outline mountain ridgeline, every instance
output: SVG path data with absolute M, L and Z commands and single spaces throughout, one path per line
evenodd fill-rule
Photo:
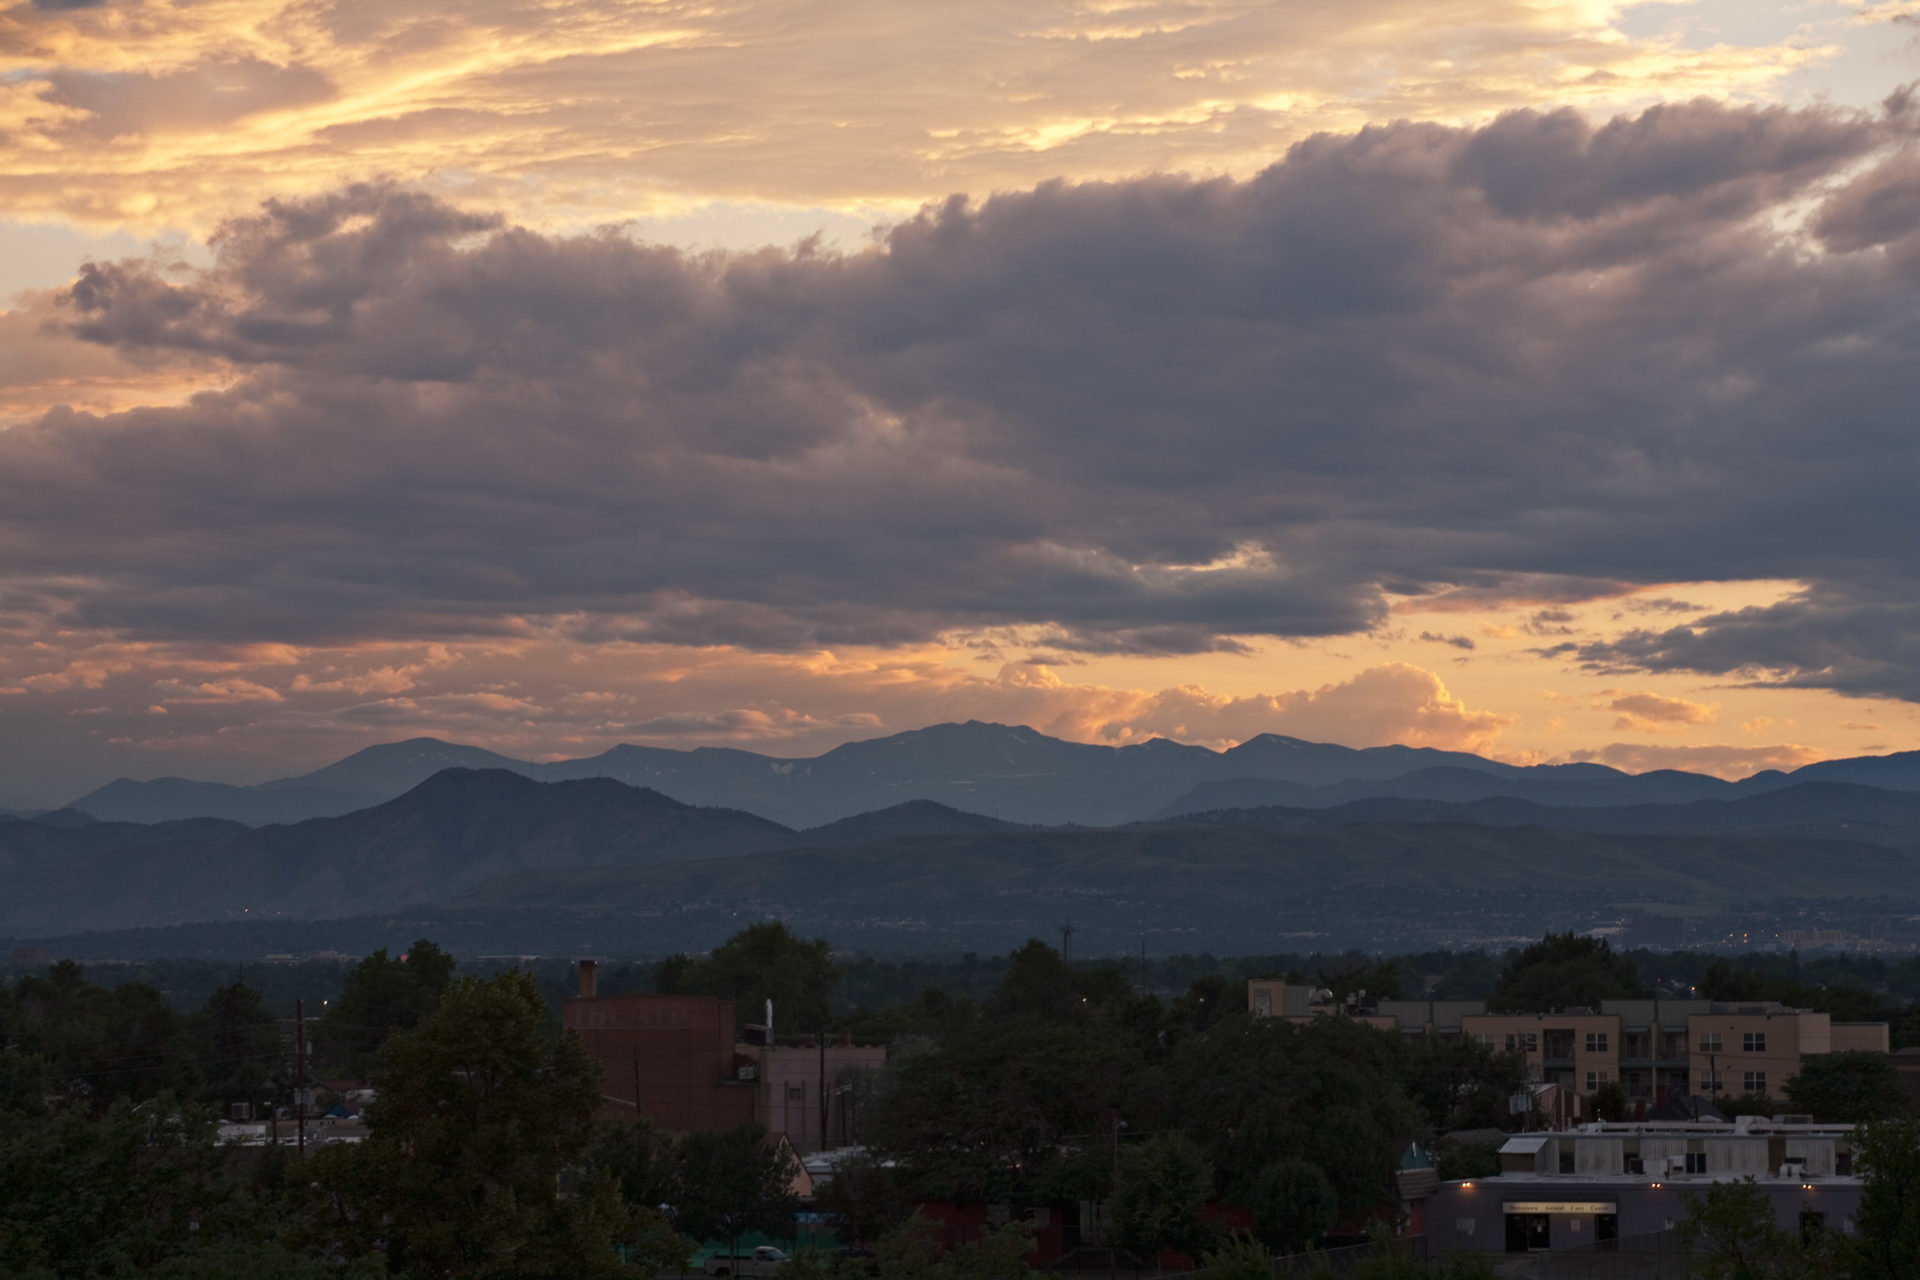
M 105 930 L 388 918 L 465 920 L 481 945 L 506 946 L 532 912 L 560 922 L 539 936 L 578 945 L 587 921 L 615 921 L 620 945 L 643 951 L 691 945 L 746 918 L 775 915 L 879 944 L 958 949 L 1014 944 L 1071 916 L 1093 935 L 1189 937 L 1195 946 L 1272 944 L 1275 936 L 1321 936 L 1331 916 L 1372 910 L 1382 928 L 1452 914 L 1454 936 L 1536 930 L 1557 911 L 1632 909 L 1702 914 L 1761 899 L 1920 900 L 1920 791 L 1842 781 L 1850 772 L 1911 781 L 1911 756 L 1836 763 L 1737 785 L 1675 772 L 1634 776 L 1588 764 L 1532 770 L 1396 747 L 1369 752 L 1265 738 L 1224 754 L 1162 743 L 1118 750 L 1058 742 L 1030 732 L 975 724 L 866 743 L 802 763 L 722 751 L 709 779 L 734 769 L 729 795 L 767 786 L 760 769 L 786 787 L 787 808 L 826 807 L 827 795 L 880 794 L 889 804 L 805 826 L 591 773 L 589 761 L 539 767 L 588 775 L 541 781 L 530 766 L 482 753 L 481 768 L 444 764 L 473 750 L 417 741 L 363 752 L 304 779 L 234 791 L 248 796 L 360 794 L 384 780 L 420 776 L 398 796 L 343 814 L 261 826 L 209 815 L 130 823 L 87 802 L 35 818 L 0 817 L 0 864 L 12 890 L 0 902 L 0 933 L 20 938 Z M 1126 778 L 1137 793 L 1124 809 L 1153 815 L 1108 825 L 1019 822 L 911 794 L 919 789 L 997 794 L 1014 811 L 1084 813 L 1123 803 L 1115 791 Z M 1290 772 L 1292 778 L 1190 782 L 1197 766 Z M 1278 794 L 1295 803 L 1198 806 L 1212 800 L 1261 801 Z M 1398 775 L 1326 780 L 1343 768 Z M 703 753 L 663 753 L 690 769 Z
M 245 787 L 172 778 L 111 782 L 68 805 L 99 820 L 150 823 L 209 816 L 258 826 L 340 815 L 391 801 L 445 768 L 503 770 L 544 783 L 602 777 L 655 791 L 692 806 L 739 809 L 798 830 L 923 800 L 1016 825 L 1107 825 L 1209 810 L 1264 807 L 1328 808 L 1378 796 L 1463 804 L 1498 797 L 1576 808 L 1733 800 L 1816 780 L 1898 790 L 1920 790 L 1920 752 L 1824 762 L 1790 773 L 1768 771 L 1738 783 L 1672 770 L 1633 775 L 1597 764 L 1516 767 L 1467 753 L 1397 746 L 1356 749 L 1264 734 L 1223 752 L 1160 739 L 1117 748 L 1064 741 L 1021 727 L 970 722 L 944 725 L 848 744 L 811 758 L 783 759 L 723 747 L 679 750 L 621 745 L 593 757 L 544 763 L 518 761 L 480 748 L 423 739 L 370 747 L 308 774 Z

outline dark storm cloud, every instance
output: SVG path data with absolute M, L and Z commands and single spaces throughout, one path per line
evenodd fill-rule
M 1920 701 L 1920 604 L 1911 599 L 1911 585 L 1888 584 L 1879 591 L 1852 585 L 1825 586 L 1779 603 L 1706 616 L 1689 626 L 1630 632 L 1612 642 L 1564 647 L 1590 669 L 1599 670 L 1681 671 L 1837 690 L 1846 694 Z
M 1920 231 L 1920 157 L 1910 153 L 1900 160 L 1884 164 L 1857 180 L 1827 202 L 1815 227 L 1822 241 L 1831 249 L 1849 252 L 1895 243 Z
M 1308 140 L 1255 179 L 1065 185 L 929 209 L 863 255 L 781 252 L 706 258 L 605 236 L 545 238 L 381 186 L 271 207 L 224 232 L 215 269 L 178 280 L 130 263 L 90 266 L 69 295 L 74 333 L 155 360 L 177 351 L 226 357 L 245 373 L 232 390 L 100 420 L 64 414 L 0 437 L 0 558 L 14 579 L 66 584 L 77 621 L 147 635 L 316 639 L 511 631 L 529 617 L 565 616 L 580 635 L 785 648 L 828 642 L 906 643 L 953 628 L 1023 626 L 1054 650 L 1181 652 L 1221 647 L 1233 635 L 1338 635 L 1378 623 L 1389 591 L 1564 602 L 1657 581 L 1796 577 L 1875 600 L 1914 579 L 1916 265 L 1816 219 L 1829 254 L 1786 241 L 1771 214 L 1835 173 L 1899 143 L 1900 118 L 1692 105 L 1592 128 L 1570 114 L 1514 114 L 1478 131 L 1406 124 Z M 1857 183 L 1821 215 L 1840 228 L 1861 223 Z M 1679 643 L 1605 660 L 1686 665 Z M 1812 681 L 1833 665 L 1813 654 L 1776 669 Z

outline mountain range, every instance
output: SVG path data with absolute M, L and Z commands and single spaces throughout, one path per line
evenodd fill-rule
M 470 913 L 789 915 L 935 923 L 965 945 L 966 927 L 1005 930 L 1034 912 L 1106 919 L 1110 927 L 1206 930 L 1233 920 L 1243 936 L 1335 910 L 1427 911 L 1449 894 L 1480 913 L 1621 900 L 1694 912 L 1758 898 L 1920 898 L 1920 793 L 1814 781 L 1726 800 L 1566 808 L 1500 796 L 1461 803 L 1375 796 L 1331 806 L 1209 810 L 1108 827 L 1021 825 L 919 799 L 801 830 L 737 809 L 695 806 L 605 777 L 541 782 L 508 770 L 441 769 L 398 798 L 348 814 L 256 828 L 226 819 L 194 818 L 147 824 L 92 820 L 67 809 L 42 820 L 0 819 L 0 865 L 11 890 L 0 902 L 0 933 L 17 937 L 205 922 L 345 919 L 430 907 Z
M 1920 790 L 1920 752 L 1820 762 L 1789 773 L 1766 771 L 1737 783 L 1668 769 L 1634 775 L 1593 763 L 1519 767 L 1463 752 L 1393 746 L 1356 749 L 1264 734 L 1223 752 L 1161 739 L 1118 748 L 1065 741 L 1022 727 L 967 721 L 843 745 L 816 757 L 785 759 L 729 748 L 670 749 L 621 745 L 593 757 L 542 763 L 515 760 L 484 749 L 425 738 L 367 748 L 310 773 L 247 787 L 171 778 L 112 781 L 67 805 L 101 820 L 149 823 L 212 816 L 256 826 L 347 814 L 392 800 L 445 768 L 502 770 L 544 783 L 602 777 L 653 790 L 686 804 L 742 810 L 795 829 L 813 828 L 919 799 L 1016 825 L 1103 825 L 1229 808 L 1328 808 L 1378 796 L 1462 804 L 1503 797 L 1545 805 L 1581 808 L 1735 800 L 1810 782 L 1845 783 L 1894 790 Z

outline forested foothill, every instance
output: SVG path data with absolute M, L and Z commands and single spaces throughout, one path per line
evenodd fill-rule
M 997 1279 L 1026 1273 L 1027 1209 L 1098 1203 L 1109 1244 L 1154 1263 L 1199 1263 L 1216 1279 L 1267 1274 L 1267 1256 L 1378 1238 L 1362 1276 L 1490 1274 L 1480 1258 L 1420 1262 L 1388 1241 L 1402 1222 L 1394 1175 L 1411 1142 L 1435 1152 L 1442 1177 L 1493 1173 L 1487 1134 L 1528 1122 L 1508 1107 L 1525 1076 L 1521 1059 L 1469 1041 L 1402 1036 L 1338 1016 L 1297 1023 L 1247 1014 L 1246 977 L 1281 977 L 1356 996 L 1487 998 L 1497 1010 L 1545 1010 L 1687 987 L 1718 999 L 1773 999 L 1896 1023 L 1896 1043 L 1917 1031 L 1911 997 L 1920 968 L 1873 959 L 1654 957 L 1563 934 L 1508 953 L 1071 962 L 1037 939 L 1004 957 L 902 962 L 844 958 L 771 922 L 749 927 L 709 954 L 603 970 L 600 989 L 711 994 L 889 1045 L 888 1065 L 860 1087 L 865 1154 L 841 1166 L 809 1207 L 840 1248 L 801 1253 L 784 1274 Z M 208 970 L 197 1002 L 193 966 L 54 966 L 0 987 L 0 1276 L 646 1277 L 747 1236 L 798 1237 L 787 1156 L 755 1127 L 672 1138 L 644 1121 L 604 1119 L 598 1066 L 559 1027 L 556 1002 L 569 991 L 566 961 L 466 962 L 425 940 L 357 962 Z M 1826 1119 L 1864 1120 L 1868 1202 L 1856 1237 L 1786 1242 L 1763 1228 L 1737 1186 L 1712 1192 L 1688 1222 L 1708 1267 L 1733 1257 L 1728 1275 L 1912 1276 L 1920 1264 L 1920 1166 L 1904 1093 L 1843 1062 L 1804 1074 L 1793 1103 Z M 287 1015 L 295 998 L 307 1007 L 307 1082 L 372 1090 L 360 1143 L 325 1142 L 317 1125 L 303 1154 L 289 1145 L 298 1076 Z M 1015 1221 L 961 1243 L 936 1231 L 928 1205 L 1011 1205 Z M 239 1104 L 275 1116 L 277 1144 L 222 1145 L 216 1123 Z

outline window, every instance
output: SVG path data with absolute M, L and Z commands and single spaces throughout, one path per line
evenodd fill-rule
M 1724 1076 L 1718 1072 L 1702 1071 L 1699 1078 L 1699 1093 L 1710 1096 L 1717 1094 L 1724 1088 Z
M 1558 1158 L 1558 1166 L 1560 1174 L 1574 1174 L 1576 1161 L 1574 1152 L 1570 1149 L 1561 1149 Z
M 1704 1174 L 1707 1170 L 1707 1158 L 1704 1152 L 1690 1152 L 1685 1155 L 1685 1172 L 1689 1174 Z
M 1746 1093 L 1753 1094 L 1765 1094 L 1767 1087 L 1767 1074 L 1763 1072 L 1745 1072 L 1743 1076 L 1743 1088 Z
M 1700 1053 L 1716 1053 L 1722 1051 L 1722 1037 L 1719 1032 L 1701 1034 L 1699 1046 Z
M 1604 1071 L 1590 1071 L 1586 1073 L 1586 1091 L 1590 1093 L 1594 1091 L 1601 1085 L 1608 1083 L 1609 1079 L 1609 1072 Z
M 1475 1033 L 1472 1037 L 1473 1041 L 1490 1049 L 1494 1047 L 1494 1037 L 1488 1033 Z
M 1506 1048 L 1509 1052 L 1518 1050 L 1530 1053 L 1537 1051 L 1537 1033 L 1508 1033 L 1506 1037 Z
M 1743 1035 L 1743 1051 L 1748 1052 L 1764 1053 L 1766 1049 L 1766 1034 L 1762 1032 L 1748 1032 Z
M 1255 1016 L 1262 1017 L 1271 1016 L 1272 1010 L 1272 992 L 1268 989 L 1256 989 L 1253 994 L 1254 1010 Z
M 1585 1038 L 1585 1045 L 1587 1053 L 1604 1053 L 1608 1051 L 1608 1033 L 1602 1032 L 1588 1032 Z

